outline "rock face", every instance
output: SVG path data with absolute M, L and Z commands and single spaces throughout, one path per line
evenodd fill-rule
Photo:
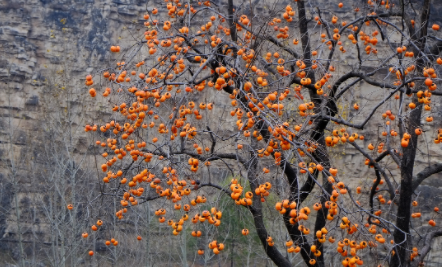
M 76 230 L 63 237 L 55 237 L 52 233 L 59 230 L 70 232 L 64 222 L 73 219 L 62 210 L 72 199 L 72 190 L 83 190 L 86 199 L 92 200 L 98 183 L 89 182 L 76 185 L 79 181 L 97 174 L 76 171 L 75 162 L 83 162 L 84 166 L 93 165 L 93 141 L 83 132 L 85 123 L 102 122 L 108 114 L 104 103 L 91 102 L 87 97 L 87 89 L 83 84 L 86 74 L 97 72 L 112 60 L 108 50 L 113 40 L 130 40 L 130 36 L 140 36 L 143 32 L 143 15 L 146 9 L 155 6 L 165 8 L 163 0 L 1 0 L 0 5 L 0 206 L 0 262 L 17 262 L 21 267 L 24 263 L 42 267 L 49 263 L 38 252 L 56 244 L 66 250 L 54 259 L 52 266 L 71 266 L 84 264 L 84 253 L 66 263 L 57 257 L 70 257 L 66 251 L 78 251 L 78 244 L 60 245 L 70 239 L 78 239 L 84 226 L 88 228 L 89 222 L 78 222 Z M 342 174 L 349 176 L 354 184 L 364 184 L 371 175 L 363 163 L 365 159 L 354 149 L 347 147 L 344 154 L 341 150 L 330 150 L 335 166 L 346 166 Z M 435 196 L 442 195 L 442 174 L 436 174 L 421 185 L 419 198 L 423 210 L 430 210 L 442 201 Z M 441 146 L 433 144 L 432 135 L 428 134 L 418 142 L 422 149 L 416 162 L 416 171 L 423 169 L 431 162 L 441 162 Z M 367 99 L 356 93 L 353 99 L 344 100 L 341 105 L 351 105 L 355 100 L 364 105 L 370 105 L 374 99 L 381 99 L 384 94 L 363 83 L 357 86 L 359 91 L 374 91 Z M 365 134 L 370 141 L 381 120 L 373 120 L 366 128 Z M 53 154 L 64 147 L 70 156 L 55 158 Z M 441 255 L 431 255 L 433 266 L 438 266 L 442 261 Z M 59 215 L 49 214 L 48 206 L 56 203 Z M 434 125 L 442 127 L 441 115 L 437 112 L 434 116 Z M 51 143 L 51 137 L 55 135 L 65 137 L 61 143 Z M 436 3 L 431 10 L 437 13 L 442 10 L 442 4 Z M 51 176 L 66 177 L 66 182 L 51 180 Z M 69 166 L 61 171 L 53 167 L 58 164 Z M 440 241 L 435 241 L 435 252 L 441 247 Z M 442 22 L 442 17 L 432 16 L 435 22 Z M 121 44 L 123 48 L 131 46 L 131 41 Z M 94 244 L 97 251 L 106 250 L 99 245 Z M 258 12 L 266 12 L 265 8 L 259 7 Z M 58 193 L 48 195 L 48 191 Z M 343 58 L 344 62 L 353 60 Z M 342 66 L 343 73 L 347 66 Z M 219 176 L 226 176 L 225 172 Z M 58 122 L 53 124 L 48 121 Z
M 74 170 L 77 162 L 88 169 L 81 158 L 90 147 L 90 142 L 83 130 L 85 123 L 104 115 L 98 104 L 91 114 L 86 108 L 84 94 L 88 92 L 83 83 L 85 75 L 99 69 L 109 58 L 108 49 L 112 39 L 125 38 L 139 23 L 146 6 L 157 5 L 160 1 L 111 0 L 105 1 L 81 0 L 63 0 L 51 1 L 43 0 L 27 1 L 6 0 L 0 2 L 0 188 L 0 204 L 4 208 L 0 213 L 0 260 L 2 266 L 7 263 L 15 263 L 19 266 L 76 266 L 84 264 L 86 247 L 78 248 L 82 232 L 94 222 L 77 222 L 65 212 L 67 204 L 81 197 L 87 199 L 87 188 L 95 190 L 95 185 L 77 181 L 86 181 L 87 174 Z M 78 218 L 84 219 L 83 207 L 76 207 Z M 103 242 L 91 245 L 100 252 Z M 56 144 L 50 141 L 52 136 L 54 140 L 65 140 Z M 56 247 L 56 253 L 48 256 L 51 249 Z M 82 194 L 72 194 L 75 189 Z M 58 151 L 65 156 L 56 156 Z M 63 168 L 54 168 L 58 163 Z M 58 230 L 63 235 L 53 234 Z M 60 152 L 64 147 L 68 153 Z M 50 177 L 60 177 L 55 180 Z M 47 121 L 58 122 L 53 124 Z

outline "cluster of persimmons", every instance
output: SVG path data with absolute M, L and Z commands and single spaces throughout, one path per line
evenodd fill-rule
M 225 93 L 230 99 L 230 115 L 237 118 L 233 128 L 245 140 L 255 139 L 259 146 L 255 151 L 258 158 L 271 158 L 278 169 L 290 152 L 298 159 L 295 167 L 301 175 L 311 175 L 318 171 L 333 185 L 333 191 L 325 203 L 318 202 L 310 206 L 283 199 L 276 203 L 275 208 L 278 212 L 289 216 L 290 224 L 296 225 L 301 233 L 312 239 L 310 264 L 314 265 L 321 252 L 317 247 L 319 243 L 336 243 L 336 251 L 343 256 L 342 266 L 363 265 L 359 251 L 382 244 L 392 243 L 390 229 L 381 227 L 382 205 L 391 205 L 381 194 L 376 194 L 379 206 L 366 223 L 348 218 L 341 213 L 342 203 L 351 202 L 347 197 L 351 190 L 339 175 L 337 168 L 326 168 L 319 162 L 314 162 L 310 155 L 318 149 L 318 144 L 309 140 L 304 133 L 311 124 L 317 108 L 312 100 L 304 100 L 304 94 L 313 89 L 319 97 L 327 99 L 336 67 L 319 58 L 320 51 L 311 51 L 312 64 L 291 57 L 276 44 L 273 51 L 263 53 L 252 48 L 257 37 L 249 28 L 252 24 L 248 15 L 239 15 L 234 27 L 229 27 L 227 15 L 218 13 L 208 0 L 189 7 L 186 1 L 166 0 L 167 13 L 160 17 L 156 7 L 144 16 L 146 29 L 142 46 L 146 48 L 147 56 L 139 52 L 140 61 L 118 62 L 101 73 L 102 78 L 88 75 L 85 82 L 92 98 L 111 97 L 113 119 L 102 125 L 86 125 L 85 130 L 103 138 L 95 143 L 102 148 L 104 163 L 100 166 L 104 174 L 103 183 L 118 185 L 121 208 L 115 215 L 120 219 L 148 192 L 153 192 L 159 198 L 167 199 L 170 204 L 155 211 L 158 221 L 170 225 L 173 235 L 179 235 L 188 220 L 196 225 L 206 222 L 218 227 L 222 221 L 222 212 L 215 207 L 198 213 L 198 205 L 207 201 L 206 196 L 198 194 L 199 185 L 194 178 L 188 180 L 189 174 L 198 177 L 200 167 L 209 166 L 213 149 L 203 145 L 197 137 L 204 134 L 209 114 L 220 103 L 194 102 L 203 91 L 211 90 L 215 93 Z M 356 44 L 364 48 L 366 56 L 375 56 L 380 53 L 377 24 L 386 26 L 385 22 L 368 20 L 361 26 L 351 25 L 334 15 L 329 22 L 316 15 L 315 20 L 319 26 L 325 23 L 334 28 L 331 37 L 321 33 L 317 39 L 326 44 L 325 50 L 337 47 L 342 54 L 353 50 Z M 408 106 L 412 111 L 421 102 L 426 112 L 431 113 L 431 94 L 437 87 L 433 79 L 438 78 L 435 69 L 429 66 L 421 73 L 416 73 L 413 54 L 404 45 L 395 52 L 409 59 L 406 72 L 391 66 L 390 71 L 397 78 L 392 84 L 400 86 L 405 76 L 413 74 L 422 78 L 409 83 L 409 88 L 426 87 L 415 94 L 419 103 L 408 101 Z M 273 189 L 269 178 L 251 192 L 234 177 L 227 190 L 234 204 L 250 208 L 255 198 L 264 203 Z M 269 22 L 271 33 L 277 42 L 292 38 L 288 23 L 295 19 L 295 11 L 289 4 L 280 14 Z M 363 135 L 342 125 L 325 135 L 325 146 L 332 147 L 364 140 Z M 392 109 L 385 109 L 381 116 L 389 130 L 382 131 L 381 138 L 389 136 L 398 149 L 408 147 L 411 134 L 406 132 L 399 136 L 393 125 L 397 117 Z M 179 145 L 183 140 L 193 144 L 194 152 L 185 160 L 189 169 L 174 166 L 171 155 L 166 150 L 174 144 Z M 322 209 L 324 204 L 327 211 L 328 225 L 314 234 L 307 222 L 313 213 Z M 132 177 L 128 177 L 127 170 L 117 168 L 117 161 L 134 161 L 142 170 Z M 201 25 L 182 25 L 177 18 L 211 13 L 210 17 L 199 17 L 203 21 Z M 230 64 L 219 62 L 214 66 L 210 55 L 220 53 L 229 58 L 238 57 L 240 63 Z M 282 88 L 271 82 L 275 79 L 291 79 L 290 75 L 299 78 L 299 84 Z M 290 240 L 285 243 L 288 253 L 299 253 L 301 246 Z M 225 245 L 214 240 L 208 246 L 216 255 L 224 249 Z M 368 150 L 376 150 L 379 154 L 385 151 L 384 142 L 367 145 Z M 393 8 L 387 1 L 369 1 L 368 6 L 379 5 L 385 9 Z M 252 150 L 245 141 L 236 143 L 234 148 L 239 154 L 245 146 Z M 264 121 L 270 137 L 265 137 L 257 125 Z M 320 77 L 314 84 L 307 74 L 310 70 Z M 168 215 L 170 210 L 183 211 L 178 219 Z M 120 54 L 120 45 L 109 48 L 117 58 Z M 228 41 L 234 29 L 239 37 L 236 42 Z M 361 108 L 359 103 L 352 103 L 352 112 L 358 112 Z M 289 112 L 296 123 L 281 119 Z M 358 207 L 364 206 L 362 197 L 352 203 Z M 288 45 L 295 49 L 299 42 L 296 37 Z M 268 235 L 267 246 L 274 246 L 276 241 Z M 359 194 L 371 191 L 358 187 L 353 191 Z M 190 235 L 199 238 L 202 233 L 196 228 Z M 272 172 L 268 166 L 262 170 L 263 177 Z M 442 142 L 442 129 L 433 142 Z M 106 241 L 106 245 L 118 245 L 118 240 Z M 103 222 L 99 221 L 91 228 L 94 232 Z M 422 129 L 416 126 L 415 135 L 422 135 Z M 417 210 L 411 217 L 418 219 L 421 215 Z M 430 124 L 434 119 L 429 114 L 425 119 Z M 368 158 L 364 163 L 373 168 L 373 163 Z M 237 234 L 249 235 L 248 228 Z M 271 73 L 267 66 L 275 66 L 275 72 Z M 427 223 L 434 227 L 437 223 L 433 219 Z M 417 248 L 413 248 L 412 258 L 417 255 Z M 295 111 L 287 110 L 297 102 Z M 394 99 L 399 100 L 401 96 L 396 92 Z M 198 254 L 207 253 L 202 249 L 198 249 Z M 435 64 L 442 64 L 442 59 L 437 59 Z M 344 35 L 350 42 L 341 41 Z M 433 30 L 439 30 L 438 25 L 433 25 Z M 338 2 L 337 7 L 341 8 L 345 5 Z

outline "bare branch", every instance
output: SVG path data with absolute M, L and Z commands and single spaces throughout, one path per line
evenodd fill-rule
M 428 178 L 432 175 L 438 173 L 442 171 L 442 163 L 437 163 L 439 164 L 434 164 L 427 167 L 416 175 L 413 179 L 412 190 L 415 191 L 418 187 L 424 180 Z

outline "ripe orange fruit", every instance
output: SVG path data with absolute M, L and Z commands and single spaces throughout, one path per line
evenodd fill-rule
M 90 97 L 95 97 L 96 95 L 96 90 L 93 88 L 92 87 L 89 91 L 89 94 L 92 96 Z

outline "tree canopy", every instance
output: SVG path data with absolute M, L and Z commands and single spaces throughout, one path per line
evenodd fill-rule
M 228 234 L 234 237 L 247 236 L 251 230 L 256 232 L 264 252 L 278 266 L 293 266 L 291 255 L 299 253 L 307 266 L 325 266 L 327 261 L 338 261 L 344 266 L 355 266 L 363 263 L 402 266 L 422 264 L 431 247 L 432 239 L 442 234 L 437 225 L 439 210 L 420 209 L 417 191 L 421 182 L 442 170 L 442 165 L 435 161 L 416 172 L 416 160 L 425 160 L 429 145 L 442 141 L 442 131 L 436 127 L 438 100 L 442 92 L 438 88 L 441 59 L 439 55 L 439 25 L 429 23 L 432 19 L 431 0 L 415 3 L 399 0 L 371 0 L 359 2 L 296 0 L 284 5 L 277 1 L 271 3 L 232 1 L 165 1 L 161 5 L 148 7 L 144 19 L 145 32 L 133 32 L 131 40 L 116 41 L 109 49 L 112 54 L 110 63 L 86 78 L 85 84 L 92 98 L 105 98 L 112 115 L 101 126 L 92 122 L 85 127 L 102 153 L 102 195 L 119 199 L 120 207 L 115 214 L 118 220 L 137 210 L 131 208 L 149 201 L 157 203 L 155 214 L 159 222 L 168 224 L 173 235 L 188 235 L 184 229 L 189 226 L 197 239 L 203 224 L 211 224 L 219 237 L 197 252 L 202 255 L 222 254 L 230 243 L 221 243 L 223 232 L 216 232 L 223 223 L 223 208 L 234 208 L 251 215 L 253 225 Z M 349 148 L 365 159 L 368 177 L 355 183 L 332 156 L 344 152 Z M 275 229 L 265 222 L 269 218 L 279 221 L 286 239 L 273 236 Z M 218 174 L 222 168 L 229 173 L 229 184 L 224 183 Z M 229 198 L 219 206 L 221 196 Z

